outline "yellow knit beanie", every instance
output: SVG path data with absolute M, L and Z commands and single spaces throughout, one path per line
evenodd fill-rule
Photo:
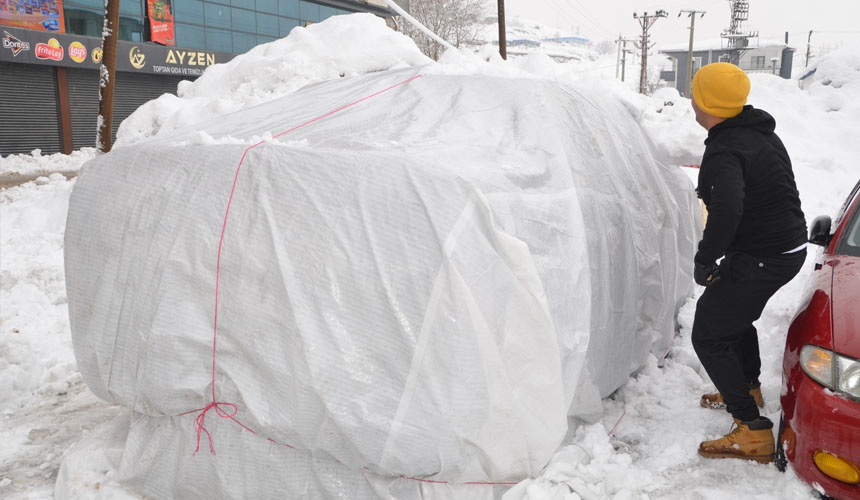
M 719 62 L 703 66 L 697 71 L 692 82 L 693 99 L 700 109 L 711 115 L 723 118 L 731 118 L 740 113 L 746 103 L 750 88 L 750 81 L 746 73 L 734 64 Z

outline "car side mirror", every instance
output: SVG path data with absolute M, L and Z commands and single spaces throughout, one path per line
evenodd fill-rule
M 814 219 L 809 234 L 809 243 L 826 247 L 830 243 L 832 236 L 830 233 L 831 227 L 831 218 L 828 216 L 819 216 Z

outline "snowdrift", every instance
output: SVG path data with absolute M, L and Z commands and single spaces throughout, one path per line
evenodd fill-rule
M 655 160 L 653 146 L 622 104 L 599 93 L 546 80 L 434 74 L 433 67 L 387 71 L 313 85 L 288 96 L 99 156 L 84 167 L 71 198 L 65 241 L 66 275 L 73 343 L 80 371 L 93 393 L 134 410 L 118 469 L 119 478 L 135 491 L 159 498 L 495 498 L 511 483 L 538 474 L 567 433 L 567 416 L 600 415 L 600 400 L 624 384 L 652 353 L 662 354 L 675 330 L 674 315 L 693 285 L 690 270 L 698 229 L 698 205 L 684 174 Z M 213 397 L 221 405 L 206 412 L 201 435 L 194 426 Z

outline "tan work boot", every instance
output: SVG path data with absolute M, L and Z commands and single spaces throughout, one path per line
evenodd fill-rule
M 773 424 L 770 420 L 760 416 L 758 420 L 743 422 L 735 419 L 734 429 L 728 434 L 715 440 L 701 442 L 698 452 L 700 456 L 707 458 L 734 458 L 754 460 L 760 463 L 771 463 L 774 455 L 774 440 L 772 432 Z
M 716 393 L 711 393 L 702 395 L 700 405 L 705 408 L 718 409 L 725 409 L 726 405 L 721 394 L 718 392 Z M 756 403 L 759 408 L 764 408 L 763 398 L 760 386 L 749 391 L 755 400 Z

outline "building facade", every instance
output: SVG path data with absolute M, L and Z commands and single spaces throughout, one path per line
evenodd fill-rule
M 658 51 L 672 59 L 672 69 L 667 71 L 661 71 L 660 79 L 669 86 L 677 89 L 681 95 L 686 96 L 687 83 L 702 66 L 712 63 L 724 61 L 735 61 L 737 65 L 747 73 L 772 73 L 787 79 L 791 77 L 793 60 L 795 49 L 785 44 L 764 42 L 758 47 L 752 47 L 739 51 L 723 48 L 719 46 L 708 48 L 708 44 L 698 44 L 699 49 L 693 51 L 692 56 L 693 60 L 692 73 L 688 78 L 687 72 L 689 52 L 687 48 L 668 49 Z
M 104 0 L 0 0 L 0 118 L 0 157 L 40 149 L 43 153 L 66 152 L 95 144 L 102 34 L 104 19 Z M 196 79 L 209 65 L 225 62 L 255 46 L 287 36 L 293 28 L 319 22 L 336 15 L 366 11 L 386 18 L 394 13 L 380 0 L 120 0 L 114 111 L 112 127 L 114 135 L 120 123 L 140 105 L 166 92 L 175 93 L 179 81 Z M 408 8 L 408 0 L 398 1 L 400 5 Z

